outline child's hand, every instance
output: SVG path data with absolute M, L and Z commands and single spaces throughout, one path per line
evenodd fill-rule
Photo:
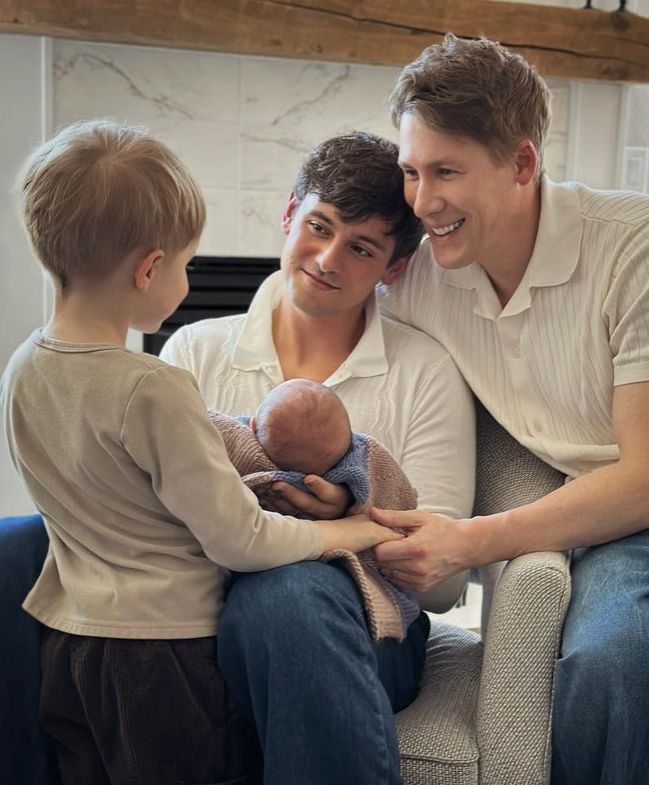
M 377 524 L 364 515 L 357 515 L 342 519 L 316 522 L 322 534 L 324 542 L 324 552 L 340 549 L 356 552 L 369 548 L 384 542 L 402 539 L 402 535 L 392 529 Z

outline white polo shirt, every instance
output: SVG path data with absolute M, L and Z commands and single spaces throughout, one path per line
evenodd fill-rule
M 541 212 L 537 239 L 527 271 L 510 301 L 503 309 L 485 271 L 476 263 L 458 270 L 445 270 L 434 263 L 429 240 L 424 241 L 410 264 L 406 275 L 380 292 L 386 313 L 418 328 L 437 339 L 449 351 L 470 386 L 497 420 L 516 438 L 539 457 L 573 478 L 619 458 L 612 425 L 613 386 L 649 380 L 649 198 L 635 193 L 594 191 L 579 183 L 556 184 L 544 176 L 541 187 Z
M 347 407 L 353 430 L 371 435 L 385 446 L 400 464 L 419 495 L 419 507 L 444 513 L 454 518 L 465 517 L 471 513 L 474 485 L 475 438 L 473 404 L 470 392 L 447 353 L 437 342 L 405 325 L 380 318 L 375 298 L 367 304 L 365 332 L 351 354 L 324 383 L 334 389 Z M 163 360 L 192 371 L 207 405 L 229 414 L 252 414 L 269 391 L 285 380 L 272 339 L 272 313 L 281 299 L 283 280 L 280 271 L 268 278 L 259 289 L 247 314 L 201 321 L 181 328 L 166 343 L 160 356 Z

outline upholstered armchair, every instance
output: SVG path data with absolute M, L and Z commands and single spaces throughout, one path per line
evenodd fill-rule
M 569 595 L 569 574 L 566 556 L 556 553 L 531 554 L 479 571 L 483 587 L 483 636 L 438 620 L 433 621 L 422 688 L 417 700 L 397 716 L 405 785 L 545 785 L 549 782 L 550 730 L 553 670 Z M 0 637 L 0 664 L 20 663 L 11 680 L 4 679 L 6 700 L 0 701 L 0 761 L 6 782 L 51 785 L 57 780 L 36 715 L 38 695 L 38 624 L 20 609 L 20 603 L 38 575 L 47 547 L 47 538 L 39 516 L 3 520 L 0 530 L 0 585 L 4 602 L 0 615 L 3 629 L 14 632 Z M 475 514 L 484 514 L 514 507 L 548 493 L 563 482 L 563 476 L 524 450 L 478 406 L 478 452 Z M 26 566 L 18 573 L 11 566 L 18 560 Z
M 570 597 L 570 575 L 567 555 L 560 553 L 533 553 L 478 571 L 483 587 L 482 635 L 434 619 L 428 646 L 426 666 L 421 691 L 416 701 L 397 716 L 404 785 L 548 785 L 550 774 L 551 716 L 554 664 L 558 653 L 563 621 Z M 519 506 L 543 496 L 563 484 L 564 476 L 539 460 L 509 436 L 481 406 L 477 404 L 477 431 L 478 445 L 475 514 L 487 514 Z

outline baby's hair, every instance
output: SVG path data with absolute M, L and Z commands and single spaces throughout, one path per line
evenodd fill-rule
M 271 460 L 280 468 L 287 470 L 297 470 L 307 474 L 321 474 L 339 461 L 350 447 L 352 434 L 348 415 L 342 400 L 329 388 L 306 379 L 294 379 L 283 383 L 271 391 L 261 403 L 255 417 L 257 438 Z
M 102 278 L 132 252 L 160 249 L 169 254 L 177 253 L 199 238 L 205 222 L 205 204 L 199 187 L 187 169 L 166 146 L 149 135 L 145 129 L 104 119 L 76 123 L 62 129 L 52 138 L 36 149 L 27 162 L 20 184 L 24 222 L 35 252 L 43 265 L 64 288 L 75 278 Z

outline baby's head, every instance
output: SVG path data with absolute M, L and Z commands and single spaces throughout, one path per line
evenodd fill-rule
M 331 389 L 311 381 L 302 379 L 296 379 L 285 382 L 273 389 L 260 405 L 251 423 L 259 442 L 268 456 L 279 469 L 322 475 L 340 461 L 351 445 L 351 429 L 347 412 L 343 403 Z

